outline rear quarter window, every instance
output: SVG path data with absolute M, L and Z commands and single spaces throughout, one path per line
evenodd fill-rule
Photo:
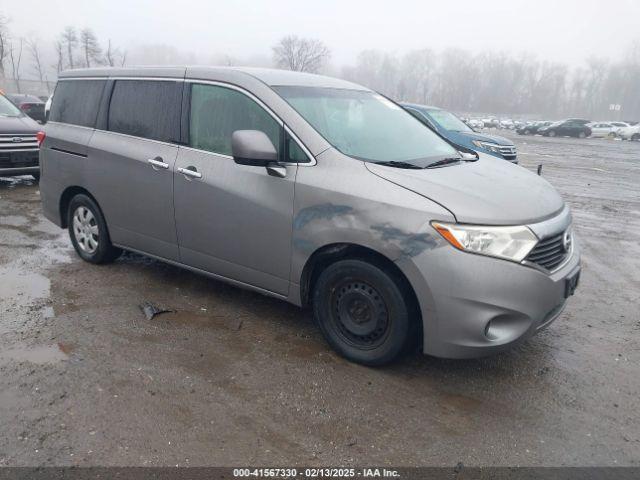
M 154 140 L 169 142 L 179 140 L 182 90 L 182 83 L 174 81 L 154 80 L 116 80 L 111 97 L 108 120 L 108 130 L 111 131 Z
M 52 102 L 49 120 L 57 122 L 94 128 L 95 126 L 101 98 L 107 80 L 60 80 L 56 87 Z

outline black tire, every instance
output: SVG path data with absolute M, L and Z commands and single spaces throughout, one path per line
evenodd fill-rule
M 546 136 L 550 137 L 554 137 L 556 136 L 556 132 L 553 130 L 549 130 L 551 131 L 547 132 Z
M 406 352 L 411 344 L 418 339 L 419 324 L 409 299 L 403 294 L 402 281 L 384 269 L 362 260 L 349 259 L 339 261 L 328 266 L 319 276 L 315 283 L 312 300 L 314 318 L 325 338 L 332 348 L 350 361 L 370 366 L 378 366 L 390 363 Z
M 529 135 L 531 132 L 528 130 L 524 130 L 524 135 Z
M 106 223 L 100 209 L 95 201 L 85 194 L 78 194 L 72 198 L 69 204 L 67 215 L 68 231 L 75 250 L 82 259 L 90 263 L 101 264 L 112 262 L 121 255 L 122 250 L 113 246 L 111 243 Z M 78 214 L 78 223 L 73 219 Z
M 637 134 L 633 134 L 631 138 L 632 141 L 640 141 L 640 134 L 636 133 Z
M 578 133 L 577 137 L 581 139 L 587 138 L 586 137 L 586 133 L 582 131 Z

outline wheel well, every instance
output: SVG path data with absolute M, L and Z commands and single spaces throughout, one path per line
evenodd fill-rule
M 85 189 L 81 187 L 77 186 L 71 186 L 64 190 L 60 198 L 59 207 L 59 211 L 61 223 L 62 228 L 67 228 L 67 213 L 70 202 L 72 198 L 78 194 L 84 194 L 88 196 L 98 203 L 93 196 Z
M 410 309 L 421 319 L 421 314 L 417 297 L 410 283 L 404 274 L 394 262 L 378 252 L 369 248 L 354 244 L 338 243 L 325 246 L 315 251 L 307 261 L 303 269 L 301 281 L 301 302 L 303 306 L 309 305 L 311 293 L 320 274 L 325 268 L 339 260 L 348 259 L 359 259 L 373 264 L 383 269 L 389 274 L 400 284 L 401 290 L 406 296 Z M 419 321 L 421 330 L 423 323 Z

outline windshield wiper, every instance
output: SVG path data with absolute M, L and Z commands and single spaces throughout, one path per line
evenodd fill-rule
M 443 166 L 456 163 L 460 163 L 463 159 L 460 157 L 447 157 L 430 164 L 425 167 L 426 168 L 434 168 Z
M 379 161 L 374 163 L 381 165 L 389 166 L 398 168 L 411 169 L 420 169 L 424 168 L 408 162 L 398 161 Z

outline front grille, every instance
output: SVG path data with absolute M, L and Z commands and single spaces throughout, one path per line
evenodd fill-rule
M 38 145 L 35 134 L 0 134 L 0 152 L 15 151 L 21 151 L 38 150 Z
M 17 168 L 34 167 L 39 165 L 39 152 L 37 140 L 35 134 L 0 134 L 0 168 Z
M 502 156 L 506 159 L 511 161 L 516 159 L 517 157 L 517 151 L 515 145 L 511 145 L 507 146 L 500 146 L 499 149 Z
M 541 240 L 526 258 L 526 261 L 534 263 L 550 271 L 562 264 L 569 254 L 571 250 L 571 236 L 569 232 L 568 237 L 568 241 L 563 240 L 567 231 L 558 234 Z

